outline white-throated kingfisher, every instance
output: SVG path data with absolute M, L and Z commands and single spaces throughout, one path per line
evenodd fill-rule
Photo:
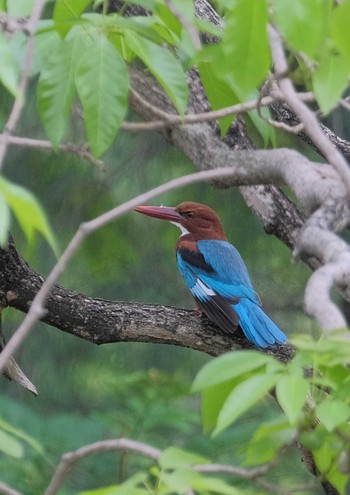
M 237 250 L 227 241 L 219 218 L 212 209 L 199 203 L 191 202 L 184 202 L 174 208 L 168 207 L 138 206 L 134 210 L 149 216 L 167 220 L 179 227 L 182 233 L 177 242 L 176 251 L 178 267 L 191 293 L 202 311 L 225 332 L 232 334 L 239 325 L 249 341 L 262 348 L 270 347 L 287 342 L 287 337 L 263 311 L 259 297 L 254 290 L 252 285 L 244 262 Z

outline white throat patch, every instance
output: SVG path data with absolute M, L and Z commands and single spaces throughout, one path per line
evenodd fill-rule
M 175 222 L 169 222 L 171 223 L 179 228 L 181 231 L 182 232 L 180 237 L 184 236 L 185 235 L 190 234 L 190 232 L 184 227 L 180 224 Z

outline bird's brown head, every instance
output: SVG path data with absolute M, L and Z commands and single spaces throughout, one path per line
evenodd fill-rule
M 184 235 L 189 235 L 196 241 L 203 239 L 210 240 L 226 240 L 220 220 L 214 211 L 206 205 L 194 202 L 184 202 L 175 207 L 165 207 L 139 206 L 133 209 L 136 211 L 152 217 L 168 220 L 180 227 Z

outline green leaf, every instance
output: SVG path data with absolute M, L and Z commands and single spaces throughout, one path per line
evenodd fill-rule
M 45 63 L 48 61 L 52 53 L 56 51 L 57 47 L 61 45 L 61 39 L 57 32 L 52 30 L 50 31 L 44 31 L 37 34 L 34 39 L 35 43 L 34 53 L 33 54 L 34 56 L 32 74 L 34 74 L 40 71 Z
M 119 485 L 113 485 L 102 488 L 85 491 L 78 494 L 79 495 L 140 495 L 144 495 L 149 493 L 148 489 L 138 486 L 144 484 L 147 478 L 147 474 L 140 472 L 141 473 L 136 473 L 123 483 Z
M 0 430 L 0 451 L 1 451 L 6 454 L 15 458 L 19 458 L 23 457 L 24 452 L 23 445 L 16 439 L 11 435 L 10 435 L 1 429 Z
M 350 73 L 350 69 L 345 59 L 340 54 L 328 54 L 325 58 L 324 56 L 312 77 L 313 87 L 314 92 L 320 107 L 324 114 L 328 113 L 337 103 L 347 87 L 348 77 Z
M 10 223 L 10 209 L 3 195 L 0 195 L 0 244 L 1 246 L 5 246 L 7 242 L 8 238 L 8 234 Z
M 91 0 L 56 0 L 54 10 L 53 17 L 56 27 L 57 31 L 64 37 L 70 29 L 72 27 L 64 21 L 73 19 L 78 18 L 81 14 L 91 2 Z
M 109 148 L 114 140 L 127 111 L 127 97 L 129 82 L 127 70 L 124 61 L 114 47 L 102 34 L 90 49 L 84 54 L 78 67 L 75 80 L 78 93 L 83 106 L 85 125 L 89 144 L 95 157 L 99 156 Z
M 22 430 L 13 426 L 1 418 L 0 419 L 0 428 L 10 434 L 22 440 L 23 440 L 41 455 L 44 456 L 45 454 L 44 450 L 40 443 L 25 432 Z
M 190 469 L 181 468 L 170 471 L 164 471 L 160 472 L 159 477 L 161 484 L 165 485 L 165 491 L 160 491 L 161 494 L 171 495 L 176 493 L 177 494 L 183 494 L 188 493 L 189 489 L 194 485 L 196 481 L 203 476 L 203 475 Z
M 350 0 L 345 0 L 337 5 L 332 12 L 331 23 L 331 33 L 335 43 L 337 47 L 341 52 L 345 59 L 350 63 L 350 52 L 349 48 L 350 44 L 350 32 L 349 28 L 350 10 Z
M 349 480 L 348 474 L 343 474 L 340 472 L 338 467 L 339 457 L 344 450 L 344 443 L 334 435 L 331 434 L 327 437 L 326 437 L 320 448 L 311 450 L 320 473 L 324 475 L 327 480 L 337 489 L 339 494 L 346 494 L 346 486 Z
M 191 452 L 175 447 L 169 447 L 163 451 L 159 458 L 158 462 L 162 469 L 171 469 L 181 467 L 189 467 L 196 464 L 200 464 L 209 463 L 208 459 L 198 454 Z
M 183 116 L 187 105 L 188 95 L 188 88 L 184 72 L 180 63 L 168 50 L 146 39 L 139 36 L 135 32 L 126 31 L 125 36 L 127 43 L 137 56 L 141 59 L 165 90 L 178 111 Z
M 239 384 L 231 393 L 226 400 L 220 412 L 214 434 L 214 436 L 232 424 L 245 412 L 258 402 L 262 398 L 266 395 L 267 392 L 273 388 L 278 378 L 277 375 L 266 374 L 255 375 L 249 378 L 245 381 Z
M 291 424 L 295 424 L 306 401 L 310 385 L 308 381 L 301 376 L 296 375 L 289 375 L 279 378 L 276 384 L 276 395 L 279 404 L 287 416 Z
M 273 0 L 273 13 L 275 21 L 281 30 L 290 46 L 296 50 L 304 53 L 313 58 L 320 52 L 324 44 L 327 35 L 330 15 L 331 0 L 295 0 L 292 2 L 288 0 Z
M 237 95 L 243 99 L 249 96 L 254 89 L 266 78 L 270 63 L 270 52 L 267 33 L 267 4 L 266 0 L 246 0 L 243 2 L 239 0 L 232 0 L 232 6 L 229 13 L 224 31 L 222 44 L 224 60 L 219 59 L 217 63 L 220 64 L 220 72 L 225 73 L 232 81 L 233 86 Z
M 241 488 L 237 488 L 237 489 L 223 480 L 218 478 L 205 476 L 201 476 L 195 478 L 190 486 L 194 489 L 195 493 L 212 493 L 218 495 L 245 495 Z
M 205 432 L 207 432 L 215 428 L 221 409 L 231 391 L 240 383 L 242 374 L 238 376 L 238 377 L 215 385 L 211 387 L 203 389 L 201 392 L 201 407 L 203 427 Z
M 239 99 L 227 82 L 221 78 L 219 73 L 215 70 L 214 71 L 212 65 L 203 61 L 198 64 L 198 69 L 200 74 L 201 80 L 212 109 L 216 110 L 239 103 Z M 222 136 L 226 134 L 231 124 L 235 119 L 236 115 L 229 115 L 231 116 L 224 117 L 218 120 L 218 122 Z
M 347 422 L 350 417 L 350 409 L 349 405 L 342 401 L 331 398 L 328 398 L 316 406 L 315 414 L 328 431 L 332 431 L 341 424 Z
M 196 50 L 188 31 L 173 12 L 169 8 L 169 7 L 162 2 L 158 2 L 154 12 L 154 17 L 155 21 L 154 28 L 158 31 L 157 27 L 162 26 L 167 30 L 168 36 L 165 32 L 165 40 L 169 40 L 169 34 L 172 39 L 170 43 L 174 44 L 190 57 L 191 57 L 195 54 Z M 187 0 L 176 0 L 176 4 L 174 6 L 177 12 L 181 12 L 182 17 L 186 19 L 189 24 L 194 24 L 194 3 Z
M 155 22 L 152 17 L 138 16 L 127 18 L 119 16 L 107 16 L 95 13 L 86 13 L 81 16 L 82 21 L 88 21 L 89 25 L 94 28 L 105 33 L 108 33 L 108 40 L 109 36 L 118 34 L 122 36 L 129 31 L 138 33 L 139 35 L 157 43 L 162 43 L 164 40 L 156 31 L 154 26 Z M 173 39 L 169 34 L 169 39 Z M 163 26 L 163 33 L 165 29 Z
M 58 255 L 58 250 L 55 238 L 53 232 L 52 232 L 44 212 L 34 195 L 24 188 L 0 177 L 0 194 L 8 204 L 15 215 L 19 223 L 29 242 L 31 242 L 35 231 L 39 231 L 44 237 L 52 248 L 57 257 Z
M 261 352 L 247 350 L 249 351 L 236 351 L 227 353 L 212 360 L 201 369 L 197 375 L 192 386 L 192 391 L 194 392 L 208 388 L 246 373 L 257 369 L 268 364 L 275 364 L 276 360 L 270 356 Z
M 248 446 L 246 457 L 244 463 L 246 465 L 264 464 L 272 460 L 276 455 L 279 449 L 291 439 L 295 434 L 295 428 L 292 428 L 284 415 L 268 423 L 263 423 L 255 432 Z
M 13 56 L 9 41 L 6 38 L 0 30 L 0 61 L 1 59 L 0 68 L 0 80 L 2 84 L 6 87 L 6 89 L 16 97 L 18 94 L 18 82 L 19 78 L 18 69 Z
M 54 147 L 57 148 L 64 135 L 73 99 L 76 91 L 75 86 L 75 77 L 76 67 L 84 50 L 84 45 L 81 36 L 76 36 L 70 40 L 64 40 L 56 47 L 48 61 L 43 68 L 39 79 L 38 88 L 38 106 L 41 119 L 47 134 Z
M 32 12 L 35 0 L 7 0 L 7 11 L 10 16 L 15 17 L 23 17 L 30 16 Z
M 258 132 L 262 140 L 264 148 L 271 144 L 274 147 L 276 147 L 276 132 L 275 128 L 262 119 L 258 114 L 257 110 L 252 110 L 247 113 L 252 122 L 255 128 Z M 260 110 L 261 114 L 266 118 L 271 118 L 271 114 L 269 108 L 263 106 Z

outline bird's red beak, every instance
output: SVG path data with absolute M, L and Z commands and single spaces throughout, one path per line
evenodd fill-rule
M 178 212 L 174 207 L 166 207 L 160 206 L 162 207 L 148 206 L 138 206 L 134 208 L 134 211 L 153 217 L 170 221 L 171 222 L 180 222 L 182 219 L 181 215 Z

